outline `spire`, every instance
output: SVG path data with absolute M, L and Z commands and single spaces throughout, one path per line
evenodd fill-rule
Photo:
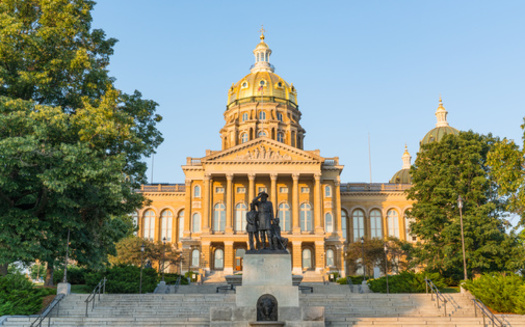
M 264 33 L 265 31 L 262 26 L 260 30 L 261 33 L 260 38 L 260 43 L 256 47 L 253 52 L 255 56 L 255 64 L 251 68 L 251 72 L 253 73 L 261 71 L 274 72 L 274 67 L 270 64 L 269 59 L 272 52 L 268 45 L 264 41 L 265 37 Z
M 436 128 L 437 127 L 445 127 L 449 126 L 449 125 L 446 118 L 448 113 L 446 109 L 444 107 L 442 102 L 441 95 L 440 94 L 439 100 L 439 104 L 435 114 L 437 118 Z
M 408 151 L 407 146 L 405 143 L 405 150 L 402 156 L 403 164 L 402 169 L 410 169 L 411 165 L 411 156 Z

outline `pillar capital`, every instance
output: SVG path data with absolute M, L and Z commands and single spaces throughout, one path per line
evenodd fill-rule
M 300 175 L 299 173 L 293 173 L 292 175 L 292 179 L 295 181 L 297 181 L 299 179 Z
M 228 173 L 227 172 L 226 177 L 228 181 L 232 181 L 234 176 L 234 174 L 232 173 Z
M 190 179 L 186 179 L 185 181 L 185 185 L 188 187 L 191 186 L 192 180 Z
M 203 177 L 203 178 L 205 181 L 209 181 L 212 177 L 210 173 L 205 173 Z
M 271 180 L 273 181 L 277 180 L 278 177 L 278 173 L 271 173 L 270 176 Z
M 314 178 L 316 181 L 320 181 L 322 175 L 323 174 L 319 172 L 314 174 Z
M 250 173 L 248 174 L 248 178 L 250 181 L 254 181 L 254 180 L 256 176 L 256 174 L 254 173 Z

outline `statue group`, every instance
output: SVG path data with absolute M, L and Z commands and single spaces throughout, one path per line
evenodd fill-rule
M 289 239 L 281 237 L 281 230 L 278 217 L 274 217 L 274 211 L 272 202 L 268 201 L 268 193 L 262 192 L 250 203 L 250 210 L 246 216 L 247 223 L 246 230 L 249 236 L 249 250 L 254 252 L 262 250 L 281 251 L 285 251 Z

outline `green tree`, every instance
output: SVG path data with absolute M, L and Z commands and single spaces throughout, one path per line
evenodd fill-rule
M 156 102 L 142 99 L 139 91 L 129 95 L 116 90 L 107 69 L 116 39 L 106 39 L 103 30 L 91 30 L 93 0 L 4 0 L 0 4 L 0 263 L 4 265 L 17 260 L 28 262 L 37 259 L 47 263 L 47 284 L 52 283 L 53 268 L 64 258 L 68 229 L 71 233 L 70 244 L 70 257 L 82 264 L 94 266 L 104 263 L 109 253 L 115 253 L 114 243 L 132 232 L 131 213 L 144 202 L 143 195 L 134 192 L 145 180 L 146 165 L 140 159 L 151 155 L 163 139 L 155 126 L 162 118 L 155 114 Z
M 417 200 L 409 214 L 416 219 L 410 228 L 421 240 L 416 249 L 415 254 L 419 261 L 426 266 L 428 270 L 438 272 L 446 277 L 462 278 L 463 265 L 461 245 L 460 219 L 457 201 L 460 195 L 463 199 L 463 214 L 467 267 L 469 274 L 477 274 L 490 271 L 516 270 L 516 257 L 522 249 L 516 236 L 505 232 L 507 225 L 504 209 L 504 200 L 497 195 L 498 186 L 490 176 L 490 168 L 487 163 L 487 154 L 497 140 L 490 135 L 486 136 L 471 132 L 462 132 L 458 135 L 446 135 L 441 141 L 423 145 L 411 170 L 413 186 L 408 192 L 408 199 Z

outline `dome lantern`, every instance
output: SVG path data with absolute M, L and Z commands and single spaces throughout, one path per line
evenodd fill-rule
M 255 57 L 255 64 L 251 68 L 252 73 L 264 71 L 269 72 L 274 72 L 274 67 L 270 63 L 269 59 L 272 52 L 268 45 L 264 41 L 265 37 L 264 34 L 265 30 L 262 27 L 260 31 L 261 33 L 260 38 L 261 42 L 257 45 L 253 52 Z
M 402 156 L 402 158 L 403 164 L 402 169 L 410 169 L 411 165 L 411 156 L 408 151 L 407 149 L 407 145 L 405 143 L 405 150 Z
M 435 114 L 437 119 L 436 127 L 445 127 L 449 126 L 449 125 L 446 118 L 448 113 L 446 109 L 443 106 L 442 100 L 440 95 L 439 101 L 439 105 L 437 109 Z

